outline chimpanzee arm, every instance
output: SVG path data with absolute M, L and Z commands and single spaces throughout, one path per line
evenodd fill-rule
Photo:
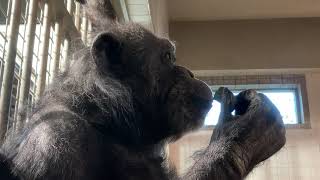
M 245 166 L 241 159 L 230 151 L 227 149 L 233 145 L 229 142 L 216 142 L 208 147 L 203 153 L 195 162 L 194 164 L 184 176 L 182 179 L 189 180 L 235 180 L 242 179 L 245 173 Z
M 227 148 L 232 146 L 231 142 L 228 142 L 228 139 L 225 139 L 225 141 L 215 142 L 210 145 L 202 152 L 200 156 L 196 157 L 197 158 L 194 164 L 186 175 L 183 179 L 200 179 L 217 179 L 221 180 L 228 179 L 242 179 L 241 171 L 243 171 L 244 167 L 242 167 L 241 160 L 237 160 L 237 156 L 234 156 Z M 219 121 L 218 127 L 222 123 L 228 122 L 233 119 L 231 112 L 235 109 L 235 98 L 232 92 L 226 88 L 220 87 L 217 91 L 214 96 L 215 100 L 221 103 L 221 109 L 219 117 Z M 213 135 L 212 138 L 216 138 Z M 213 141 L 213 139 L 210 140 Z
M 281 116 L 278 110 L 267 97 L 252 90 L 242 91 L 237 97 L 233 97 L 228 89 L 221 91 L 220 92 L 224 98 L 219 99 L 222 107 L 226 108 L 229 112 L 222 112 L 223 114 L 219 118 L 219 122 L 215 128 L 209 145 L 195 160 L 194 164 L 182 179 L 193 180 L 239 180 L 244 178 L 256 165 L 270 157 L 284 146 L 285 142 L 285 130 Z M 234 109 L 225 107 L 226 103 L 235 107 L 236 115 L 229 117 L 229 113 Z M 245 112 L 241 108 L 246 107 Z

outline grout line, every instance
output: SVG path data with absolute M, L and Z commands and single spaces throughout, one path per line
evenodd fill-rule
M 296 74 L 315 73 L 320 73 L 320 68 L 292 68 L 288 69 L 247 69 L 227 70 L 193 70 L 192 72 L 197 76 L 223 76 L 242 75 L 261 75 L 280 74 Z

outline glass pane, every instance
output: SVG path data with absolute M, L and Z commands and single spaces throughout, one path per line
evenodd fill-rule
M 296 94 L 295 91 L 291 90 L 268 90 L 264 91 L 258 91 L 261 93 L 265 94 L 275 105 L 279 110 L 283 118 L 284 123 L 287 124 L 297 124 L 299 123 L 298 118 L 296 98 Z M 220 103 L 216 101 L 214 101 L 212 105 L 213 105 L 207 116 L 205 120 L 205 126 L 212 125 L 216 125 L 217 123 L 220 111 Z M 239 92 L 235 92 L 236 95 Z

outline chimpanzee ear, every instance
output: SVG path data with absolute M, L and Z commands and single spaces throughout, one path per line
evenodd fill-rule
M 109 32 L 105 32 L 98 35 L 96 37 L 93 42 L 91 49 L 91 54 L 97 66 L 106 68 L 113 65 L 118 64 L 120 64 L 120 54 L 121 44 L 119 39 L 113 34 Z

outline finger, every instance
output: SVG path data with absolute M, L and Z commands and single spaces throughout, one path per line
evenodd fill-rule
M 216 92 L 214 96 L 214 100 L 219 101 L 221 105 L 221 109 L 218 121 L 218 124 L 222 124 L 227 122 L 231 120 L 232 118 L 232 114 L 231 114 L 234 109 L 235 102 L 235 98 L 233 94 L 228 88 L 224 87 L 220 87 Z
M 258 94 L 260 101 L 261 111 L 263 111 L 268 117 L 269 115 L 271 120 L 272 119 L 280 123 L 281 124 L 283 124 L 283 122 L 281 114 L 279 110 L 278 109 L 267 96 L 261 93 L 258 93 Z
M 221 103 L 224 103 L 227 99 L 232 97 L 233 95 L 233 94 L 228 88 L 224 87 L 220 87 L 215 93 L 213 99 Z
M 257 92 L 255 90 L 249 89 L 250 90 L 246 90 L 239 93 L 236 97 L 235 110 L 235 114 L 238 115 L 242 115 L 246 113 L 250 107 L 255 107 L 257 104 L 259 100 L 258 99 Z

